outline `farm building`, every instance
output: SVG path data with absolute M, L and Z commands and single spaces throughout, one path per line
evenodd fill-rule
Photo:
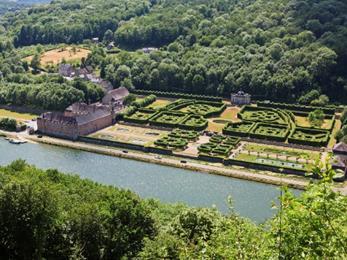
M 236 105 L 247 105 L 251 103 L 251 95 L 242 91 L 239 91 L 239 92 L 231 94 L 231 104 Z
M 102 104 L 107 105 L 111 104 L 116 105 L 122 105 L 125 97 L 126 97 L 129 95 L 129 91 L 124 87 L 119 87 L 121 88 L 118 88 L 108 92 L 104 97 L 102 100 Z

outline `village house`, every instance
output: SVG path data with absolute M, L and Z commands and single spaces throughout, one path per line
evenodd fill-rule
M 124 108 L 123 103 L 124 99 L 129 93 L 125 88 L 119 88 L 106 95 L 103 102 L 89 105 L 82 103 L 75 103 L 70 106 L 63 112 L 51 112 L 43 113 L 37 120 L 38 132 L 46 135 L 75 140 L 80 136 L 88 135 L 92 133 L 112 125 L 115 122 L 117 114 Z
M 251 102 L 251 95 L 242 91 L 239 91 L 239 92 L 231 94 L 231 104 L 239 106 L 245 105 L 249 105 Z
M 113 86 L 111 82 L 103 79 L 94 75 L 92 67 L 88 66 L 84 68 L 74 68 L 72 65 L 68 64 L 61 64 L 59 67 L 59 74 L 68 80 L 72 80 L 77 77 L 81 79 L 86 80 L 98 85 L 103 89 L 105 93 L 107 93 L 112 90 L 113 90 Z
M 111 104 L 114 105 L 122 105 L 125 97 L 129 95 L 129 91 L 124 87 L 120 87 L 109 92 L 104 96 L 102 100 L 102 104 L 107 105 Z

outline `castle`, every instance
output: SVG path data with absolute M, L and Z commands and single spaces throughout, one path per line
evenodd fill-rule
M 84 103 L 75 103 L 70 106 L 63 112 L 51 112 L 43 113 L 37 120 L 38 132 L 44 134 L 57 137 L 77 140 L 79 136 L 87 135 L 109 126 L 115 122 L 117 114 L 123 109 L 123 100 L 129 93 L 126 88 L 121 87 L 107 93 L 101 102 L 89 105 Z

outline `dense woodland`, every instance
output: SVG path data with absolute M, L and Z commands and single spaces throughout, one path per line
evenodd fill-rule
M 19 47 L 34 44 L 78 43 L 87 42 L 93 37 L 99 37 L 105 45 L 113 41 L 119 47 L 116 54 L 107 53 L 103 45 L 95 47 L 86 64 L 101 70 L 101 75 L 111 81 L 115 87 L 122 85 L 129 88 L 161 90 L 211 95 L 228 96 L 230 92 L 241 90 L 249 92 L 259 99 L 270 99 L 324 105 L 330 100 L 325 97 L 319 98 L 323 93 L 333 101 L 344 102 L 347 96 L 347 76 L 345 68 L 347 64 L 347 51 L 345 45 L 347 38 L 347 3 L 342 0 L 275 0 L 270 2 L 263 0 L 220 0 L 216 1 L 198 0 L 184 0 L 88 1 L 64 0 L 23 10 L 15 13 L 9 13 L 2 18 L 0 24 L 1 52 L 4 57 L 10 48 L 12 53 L 17 51 L 13 46 Z M 146 55 L 138 49 L 156 46 L 159 50 Z M 4 61 L 3 57 L 0 61 L 1 68 Z
M 74 176 L 62 174 L 55 170 L 43 171 L 28 165 L 23 161 L 17 161 L 6 167 L 0 167 L 0 258 L 5 259 L 123 259 L 131 258 L 146 259 L 330 259 L 344 259 L 347 255 L 347 235 L 346 231 L 347 215 L 347 198 L 333 192 L 330 184 L 332 171 L 328 168 L 320 184 L 312 184 L 307 191 L 296 197 L 289 190 L 284 190 L 278 214 L 262 225 L 257 225 L 239 216 L 231 209 L 230 214 L 224 216 L 212 209 L 189 208 L 183 205 L 165 205 L 153 200 L 143 200 L 131 192 L 102 185 Z

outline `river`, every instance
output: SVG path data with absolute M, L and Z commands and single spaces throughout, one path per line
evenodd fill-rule
M 136 161 L 75 150 L 40 144 L 26 144 L 18 146 L 10 144 L 5 140 L 0 138 L 0 165 L 6 165 L 17 159 L 22 159 L 41 168 L 55 168 L 64 172 L 77 174 L 83 178 L 87 178 L 97 182 L 131 190 L 138 194 L 143 198 L 156 198 L 163 202 L 173 203 L 182 202 L 191 206 L 208 207 L 216 206 L 222 213 L 228 213 L 228 196 L 232 197 L 234 207 L 237 213 L 259 223 L 273 216 L 274 212 L 271 208 L 272 204 L 277 198 L 280 192 L 278 187 L 271 185 L 236 179 L 228 177 L 207 174 Z

